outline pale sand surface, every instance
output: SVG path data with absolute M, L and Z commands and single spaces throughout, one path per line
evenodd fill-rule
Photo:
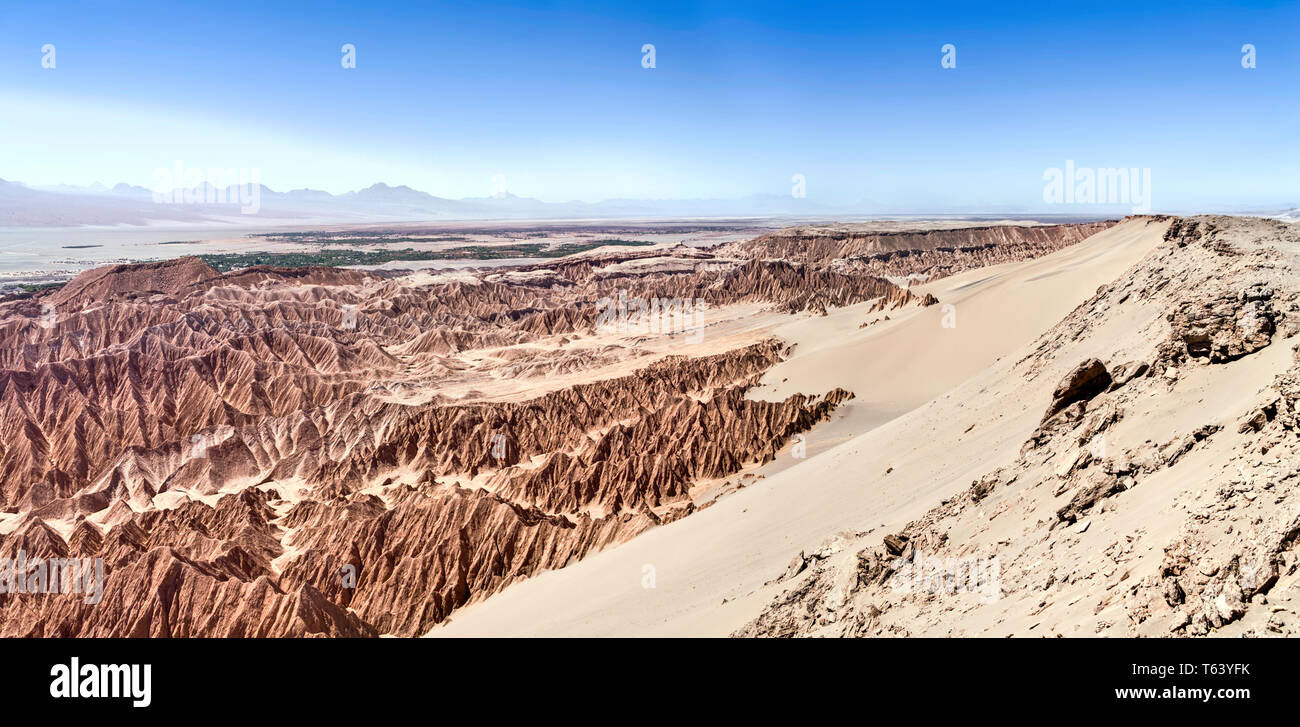
M 755 617 L 781 586 L 763 586 L 781 574 L 795 553 L 813 550 L 835 532 L 881 530 L 902 525 L 990 470 L 1013 459 L 1038 422 L 1057 378 L 1042 376 L 1029 383 L 1010 377 L 1010 369 L 1030 342 L 1159 244 L 1166 225 L 1138 220 L 1115 227 L 1084 242 L 1038 260 L 971 271 L 922 288 L 956 307 L 957 327 L 943 328 L 944 306 L 888 312 L 891 320 L 858 329 L 868 318 L 863 306 L 839 310 L 826 317 L 799 320 L 776 329 L 777 335 L 799 344 L 790 360 L 771 370 L 754 396 L 780 398 L 795 392 L 822 392 L 840 385 L 858 394 L 843 416 L 809 433 L 809 458 L 767 470 L 771 475 L 704 510 L 563 569 L 542 574 L 459 611 L 429 635 L 726 635 Z M 642 587 L 648 565 L 653 568 L 655 588 Z M 821 438 L 833 445 L 829 450 L 812 446 Z

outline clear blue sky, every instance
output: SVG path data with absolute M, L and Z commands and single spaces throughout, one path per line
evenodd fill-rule
M 1300 5 L 1294 2 L 948 3 L 687 2 L 549 3 L 248 3 L 227 0 L 207 3 L 5 3 L 0 9 L 0 177 L 34 184 L 151 183 L 154 170 L 179 160 L 192 167 L 256 167 L 272 189 L 311 187 L 338 193 L 383 180 L 451 197 L 488 195 L 495 175 L 504 174 L 511 193 L 554 201 L 574 199 L 735 197 L 790 193 L 792 174 L 805 174 L 809 199 L 922 210 L 1041 207 L 1044 169 L 1073 160 L 1082 167 L 1151 167 L 1154 207 L 1169 210 L 1300 203 Z M 342 44 L 357 46 L 357 69 L 340 68 Z M 957 46 L 957 69 L 939 67 L 944 43 Z M 1257 47 L 1257 69 L 1240 67 L 1245 42 Z M 41 46 L 56 45 L 56 69 L 41 68 Z M 641 68 L 644 43 L 656 45 L 656 69 Z

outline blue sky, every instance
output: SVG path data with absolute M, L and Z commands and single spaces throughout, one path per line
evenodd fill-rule
M 255 168 L 273 189 L 310 187 L 338 193 L 382 181 L 449 197 L 488 196 L 499 173 L 512 193 L 549 201 L 790 195 L 792 174 L 805 175 L 808 199 L 877 209 L 928 211 L 1042 208 L 1043 170 L 1062 166 L 1151 168 L 1153 207 L 1174 212 L 1300 203 L 1300 4 L 1290 3 L 964 3 L 670 2 L 632 3 L 244 3 L 7 3 L 0 11 L 0 177 L 40 185 L 126 182 L 151 187 L 154 171 L 180 160 L 188 167 Z M 957 46 L 957 68 L 942 69 L 940 48 L 947 42 Z M 357 46 L 357 68 L 342 69 L 340 46 Z M 41 68 L 42 45 L 56 45 L 56 69 Z M 1243 70 L 1241 46 L 1256 46 L 1257 68 Z M 656 69 L 640 66 L 645 42 L 656 46 Z

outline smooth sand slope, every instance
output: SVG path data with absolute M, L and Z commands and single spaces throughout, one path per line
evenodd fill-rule
M 1057 379 L 1012 380 L 1006 375 L 1017 356 L 1033 340 L 1158 245 L 1168 224 L 1136 218 L 1053 255 L 1032 261 L 972 271 L 928 285 L 942 305 L 889 313 L 891 320 L 859 328 L 869 318 L 860 305 L 820 318 L 800 320 L 777 330 L 778 335 L 798 345 L 792 358 L 769 372 L 758 395 L 766 398 L 842 386 L 858 394 L 845 418 L 818 429 L 808 437 L 847 441 L 776 473 L 702 511 L 558 571 L 546 572 L 461 611 L 429 635 L 727 635 L 752 619 L 782 586 L 770 585 L 800 551 L 811 553 L 837 531 L 884 531 L 917 516 L 989 470 L 1013 459 L 1040 417 Z M 944 328 L 945 304 L 955 305 L 956 327 Z

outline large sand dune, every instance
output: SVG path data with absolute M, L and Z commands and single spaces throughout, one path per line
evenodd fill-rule
M 1161 244 L 1169 222 L 1139 217 L 1044 258 L 971 271 L 939 281 L 924 289 L 955 309 L 940 306 L 889 312 L 890 318 L 859 329 L 870 318 L 858 307 L 838 310 L 823 318 L 793 322 L 776 332 L 797 345 L 794 356 L 767 373 L 758 395 L 778 399 L 792 392 L 841 386 L 856 393 L 853 415 L 813 431 L 808 439 L 845 437 L 862 428 L 868 431 L 787 468 L 691 517 L 652 530 L 631 541 L 559 571 L 545 573 L 462 610 L 430 635 L 727 635 L 747 624 L 787 584 L 774 582 L 801 553 L 810 556 L 835 532 L 882 534 L 896 529 L 1001 464 L 1011 462 L 1037 425 L 1059 376 L 1043 375 L 1028 381 L 1010 371 L 1035 339 Z M 944 317 L 955 312 L 956 326 L 944 328 Z M 844 546 L 831 545 L 822 555 L 839 554 Z

